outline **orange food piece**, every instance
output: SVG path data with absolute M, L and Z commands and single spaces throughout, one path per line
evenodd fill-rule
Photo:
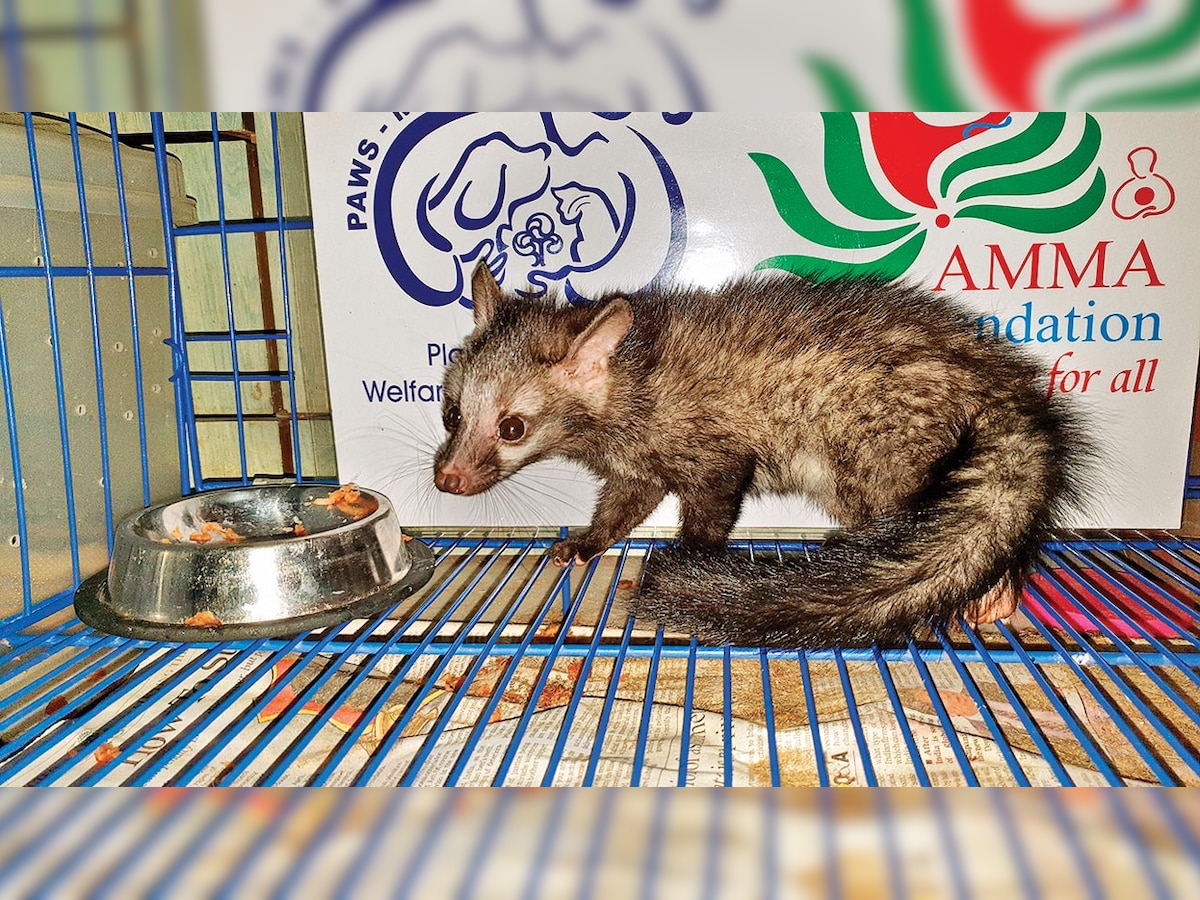
M 240 542 L 245 540 L 244 536 L 240 535 L 232 528 L 223 526 L 215 522 L 205 522 L 202 526 L 202 532 L 212 535 L 219 535 L 226 541 L 232 543 Z
M 355 520 L 360 519 L 377 509 L 377 503 L 372 499 L 363 495 L 352 482 L 330 491 L 325 498 L 316 498 L 312 501 L 314 505 L 323 506 L 332 506 Z
M 203 610 L 183 621 L 183 625 L 191 627 L 220 627 L 224 623 L 209 610 Z
M 335 496 L 340 497 L 344 488 L 340 487 L 333 490 L 329 491 L 325 497 L 321 497 L 315 498 L 311 501 L 313 505 L 322 506 L 329 506 L 333 504 Z
M 171 530 L 170 535 L 173 538 L 178 541 L 182 541 L 183 539 L 182 533 L 179 527 L 176 527 Z
M 201 544 L 208 543 L 216 537 L 220 538 L 229 543 L 242 543 L 246 538 L 238 533 L 232 528 L 224 526 L 216 522 L 202 522 L 199 531 L 194 531 L 188 536 L 190 541 Z
M 330 493 L 329 498 L 330 502 L 336 504 L 341 503 L 356 504 L 361 500 L 362 496 L 356 485 L 351 482 L 338 488 Z
M 294 534 L 298 536 L 304 536 L 308 534 L 307 530 L 302 523 L 296 522 L 292 530 Z
M 93 751 L 93 755 L 97 763 L 101 765 L 107 764 L 116 758 L 119 754 L 120 748 L 110 742 L 105 742 L 98 747 Z

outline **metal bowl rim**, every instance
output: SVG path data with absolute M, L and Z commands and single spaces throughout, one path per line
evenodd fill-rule
M 303 535 L 283 535 L 249 539 L 243 542 L 233 543 L 226 541 L 199 543 L 185 539 L 165 541 L 138 534 L 133 528 L 143 517 L 199 497 L 208 497 L 226 493 L 251 492 L 266 490 L 303 488 L 309 486 L 300 483 L 275 485 L 252 485 L 223 488 L 200 492 L 144 508 L 126 517 L 117 527 L 117 532 L 132 544 L 150 547 L 163 552 L 177 552 L 202 553 L 246 551 L 253 548 L 301 542 L 309 542 L 328 536 L 339 535 L 348 531 L 364 527 L 396 511 L 386 496 L 368 488 L 356 486 L 358 492 L 367 494 L 377 501 L 377 508 L 364 517 L 340 524 L 328 529 Z

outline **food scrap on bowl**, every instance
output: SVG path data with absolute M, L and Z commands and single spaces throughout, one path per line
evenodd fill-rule
M 332 490 L 326 497 L 313 498 L 312 504 L 318 506 L 332 507 L 349 516 L 356 521 L 375 511 L 378 507 L 378 503 L 370 497 L 363 495 L 352 482 Z
M 202 522 L 199 530 L 194 530 L 189 533 L 187 541 L 198 544 L 206 544 L 214 540 L 230 543 L 240 543 L 246 540 L 245 536 L 239 533 L 232 528 L 215 522 Z M 183 542 L 184 538 L 181 529 L 177 527 L 171 530 L 169 538 L 160 538 L 161 543 Z
M 227 542 L 232 543 L 239 543 L 245 540 L 245 536 L 240 534 L 230 527 L 223 526 L 214 522 L 204 522 L 201 531 L 212 536 L 221 538 Z
M 210 628 L 223 626 L 223 622 L 213 613 L 209 610 L 203 610 L 184 620 L 183 625 L 190 627 L 203 627 Z

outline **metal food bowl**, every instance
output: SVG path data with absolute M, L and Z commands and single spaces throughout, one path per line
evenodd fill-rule
M 378 614 L 422 586 L 432 574 L 433 556 L 427 545 L 404 535 L 388 499 L 370 490 L 312 485 L 269 485 L 206 492 L 143 510 L 122 522 L 115 533 L 109 568 L 84 581 L 75 593 L 75 611 L 82 621 L 98 630 L 126 637 L 178 641 L 215 641 L 287 636 Z

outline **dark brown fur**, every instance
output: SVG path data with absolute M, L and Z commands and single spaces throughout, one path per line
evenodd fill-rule
M 551 548 L 558 564 L 587 560 L 628 534 L 671 492 L 680 499 L 680 545 L 652 554 L 635 607 L 636 613 L 711 639 L 752 645 L 807 646 L 901 640 L 922 625 L 947 623 L 999 583 L 1018 590 L 1034 564 L 1037 548 L 1075 488 L 1084 442 L 1070 414 L 1040 388 L 1038 363 L 1005 342 L 978 338 L 966 312 L 939 294 L 872 279 L 812 282 L 791 276 L 754 276 L 715 290 L 653 288 L 579 309 L 505 298 L 482 266 L 474 280 L 477 326 L 445 378 L 445 410 L 458 409 L 461 419 L 434 460 L 438 486 L 456 493 L 478 493 L 536 459 L 555 455 L 580 462 L 604 480 L 590 526 Z M 783 562 L 745 559 L 724 550 L 745 495 L 791 492 L 809 497 L 843 526 L 815 555 Z M 496 427 L 507 416 L 519 417 L 526 430 L 518 442 L 499 441 Z

